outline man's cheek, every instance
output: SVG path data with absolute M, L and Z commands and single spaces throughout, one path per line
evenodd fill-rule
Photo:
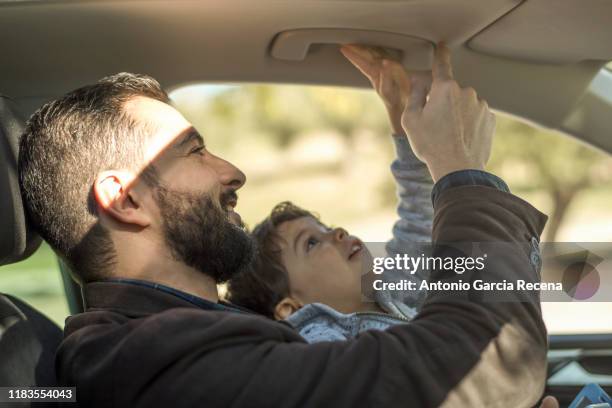
M 192 166 L 177 166 L 172 169 L 173 188 L 177 190 L 179 185 L 182 191 L 197 191 L 216 196 L 220 191 L 220 185 L 216 173 L 212 172 L 208 169 L 203 170 Z

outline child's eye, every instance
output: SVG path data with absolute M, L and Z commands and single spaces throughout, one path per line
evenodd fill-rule
M 202 155 L 205 148 L 206 147 L 202 145 L 195 148 L 189 153 L 194 154 L 198 154 Z
M 306 244 L 306 251 L 308 252 L 313 247 L 319 243 L 319 241 L 315 238 L 313 237 L 311 237 L 307 239 Z

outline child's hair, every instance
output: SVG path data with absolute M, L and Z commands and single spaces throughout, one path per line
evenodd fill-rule
M 228 282 L 228 300 L 235 304 L 274 319 L 274 308 L 282 299 L 290 294 L 289 285 L 289 277 L 286 269 L 281 260 L 281 250 L 279 244 L 281 238 L 277 232 L 277 228 L 283 223 L 304 217 L 312 217 L 318 220 L 318 215 L 314 214 L 295 205 L 288 201 L 277 204 L 268 216 L 252 230 L 252 236 L 256 243 L 257 249 L 256 255 L 251 266 Z

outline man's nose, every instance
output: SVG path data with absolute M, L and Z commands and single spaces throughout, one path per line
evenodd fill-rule
M 244 173 L 239 169 L 235 166 L 229 162 L 219 157 L 214 156 L 214 167 L 219 177 L 221 184 L 227 187 L 231 187 L 233 190 L 237 190 L 243 186 L 246 181 L 246 177 Z

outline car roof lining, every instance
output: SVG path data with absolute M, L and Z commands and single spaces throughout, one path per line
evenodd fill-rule
M 14 97 L 29 115 L 43 101 L 105 76 L 121 71 L 147 73 L 157 78 L 167 88 L 198 82 L 231 82 L 288 83 L 368 87 L 367 81 L 344 60 L 334 45 L 312 46 L 303 61 L 275 59 L 271 53 L 273 40 L 288 30 L 321 29 L 375 31 L 409 36 L 433 43 L 444 39 L 451 47 L 456 77 L 462 85 L 474 87 L 493 107 L 550 128 L 568 132 L 562 125 L 584 98 L 591 81 L 606 62 L 612 60 L 612 42 L 586 40 L 584 36 L 606 33 L 612 39 L 612 2 L 599 2 L 592 9 L 568 0 L 472 0 L 469 5 L 451 0 L 263 0 L 256 2 L 245 0 L 204 2 L 191 0 L 48 1 L 0 3 L 0 33 L 11 40 L 0 45 L 5 64 L 0 64 L 0 91 Z M 612 152 L 610 136 L 572 131 L 574 135 Z M 581 22 L 591 14 L 595 27 L 571 24 L 571 15 L 579 15 L 576 22 Z M 567 22 L 568 31 L 559 36 L 559 21 Z M 568 36 L 580 38 L 568 47 Z

